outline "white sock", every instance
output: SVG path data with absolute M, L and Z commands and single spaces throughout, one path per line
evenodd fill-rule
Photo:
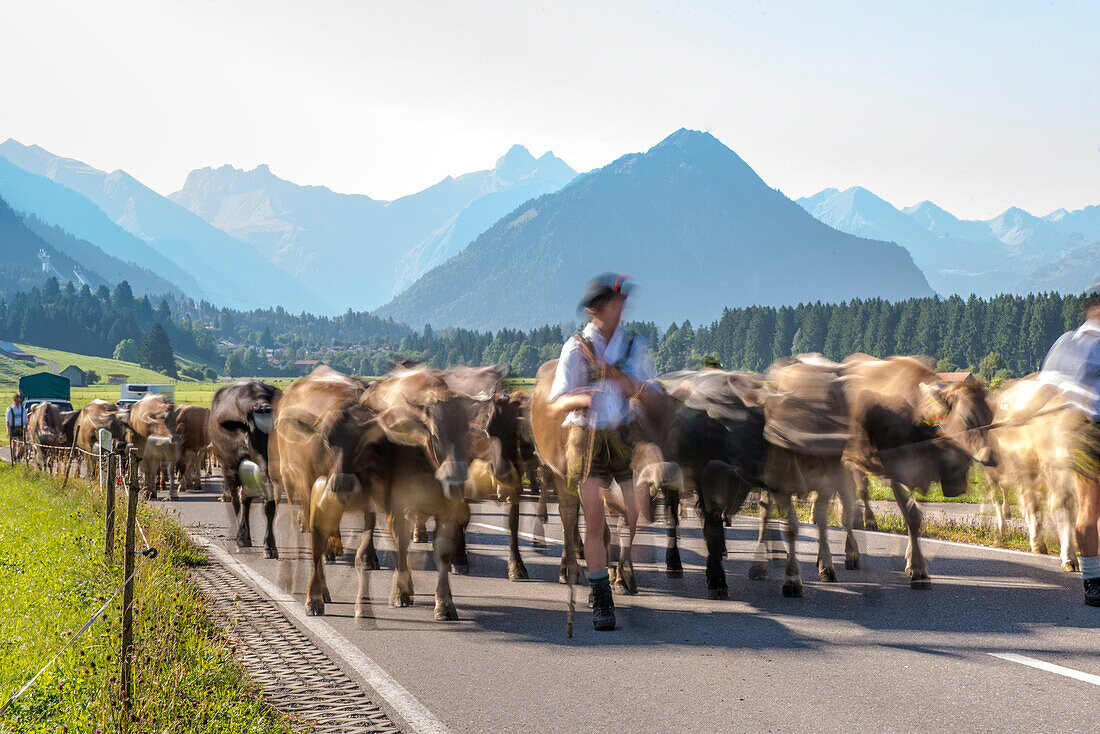
M 1082 579 L 1087 579 L 1100 578 L 1100 556 L 1095 556 L 1089 557 L 1079 556 L 1079 561 L 1082 575 Z

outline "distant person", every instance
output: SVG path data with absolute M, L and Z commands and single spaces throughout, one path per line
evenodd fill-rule
M 1042 392 L 1030 407 L 1033 415 L 1054 392 L 1054 388 L 1060 390 L 1070 404 L 1088 418 L 1078 438 L 1073 458 L 1078 509 L 1076 537 L 1086 605 L 1100 606 L 1100 564 L 1098 538 L 1098 524 L 1100 520 L 1100 294 L 1090 294 L 1082 303 L 1085 322 L 1076 330 L 1065 334 L 1057 340 L 1047 355 L 1038 378 L 1040 384 L 1051 388 Z
M 590 321 L 579 334 L 569 339 L 563 347 L 548 398 L 556 409 L 569 412 L 563 424 L 568 427 L 566 470 L 569 491 L 579 492 L 586 522 L 584 549 L 593 600 L 593 622 L 595 630 L 611 630 L 615 628 L 614 604 L 609 579 L 604 535 L 605 517 L 604 494 L 614 479 L 621 489 L 631 529 L 636 527 L 640 503 L 635 495 L 631 465 L 630 425 L 633 419 L 629 400 L 642 392 L 653 378 L 653 369 L 648 345 L 644 338 L 620 327 L 620 321 L 631 285 L 626 276 L 607 273 L 590 280 L 579 305 Z
M 11 460 L 14 462 L 22 458 L 24 450 L 23 441 L 28 418 L 26 409 L 23 405 L 23 394 L 18 390 L 13 396 L 11 405 L 6 408 L 6 423 Z

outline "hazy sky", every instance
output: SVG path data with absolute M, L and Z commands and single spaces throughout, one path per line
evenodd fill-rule
M 1100 3 L 1026 2 L 596 2 L 385 2 L 106 1 L 0 0 L 0 139 L 13 137 L 109 170 L 122 168 L 162 193 L 177 190 L 191 168 L 227 163 L 248 168 L 266 162 L 283 178 L 386 199 L 413 192 L 448 175 L 486 168 L 513 143 L 525 144 L 537 155 L 550 149 L 580 171 L 603 165 L 623 154 L 646 149 L 680 126 L 708 130 L 740 154 L 771 185 L 796 198 L 829 186 L 863 185 L 900 207 L 929 198 L 962 216 L 985 218 L 1015 204 L 1038 214 L 1100 202 Z

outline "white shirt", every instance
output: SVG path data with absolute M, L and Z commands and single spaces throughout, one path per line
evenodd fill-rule
M 582 333 L 591 342 L 596 356 L 609 364 L 617 364 L 623 360 L 622 371 L 633 380 L 641 382 L 653 379 L 654 371 L 648 344 L 642 335 L 635 335 L 631 344 L 628 332 L 620 327 L 616 328 L 609 341 L 605 341 L 593 324 L 589 323 Z M 612 381 L 602 380 L 591 386 L 595 388 L 588 414 L 595 417 L 594 427 L 602 429 L 627 424 L 633 419 L 628 396 L 624 395 L 619 385 Z M 589 367 L 576 337 L 571 337 L 563 346 L 548 399 L 553 402 L 564 395 L 589 386 Z M 587 425 L 584 411 L 571 411 L 562 425 Z M 626 354 L 629 342 L 630 354 Z
M 1060 389 L 1068 401 L 1094 421 L 1100 419 L 1100 321 L 1087 321 L 1075 331 L 1068 332 L 1058 339 L 1048 353 L 1038 378 L 1039 383 L 1052 385 Z
M 11 426 L 18 427 L 25 427 L 27 423 L 27 410 L 24 403 L 18 406 L 12 404 L 8 406 L 6 413 L 6 423 Z

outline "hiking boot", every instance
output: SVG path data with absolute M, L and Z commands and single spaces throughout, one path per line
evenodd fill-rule
M 1100 606 L 1100 578 L 1092 578 L 1088 579 L 1084 579 L 1083 583 L 1085 591 L 1085 603 L 1092 606 Z
M 598 631 L 606 631 L 615 629 L 614 603 L 610 584 L 606 581 L 597 585 L 592 589 L 593 607 L 593 621 L 594 629 Z

